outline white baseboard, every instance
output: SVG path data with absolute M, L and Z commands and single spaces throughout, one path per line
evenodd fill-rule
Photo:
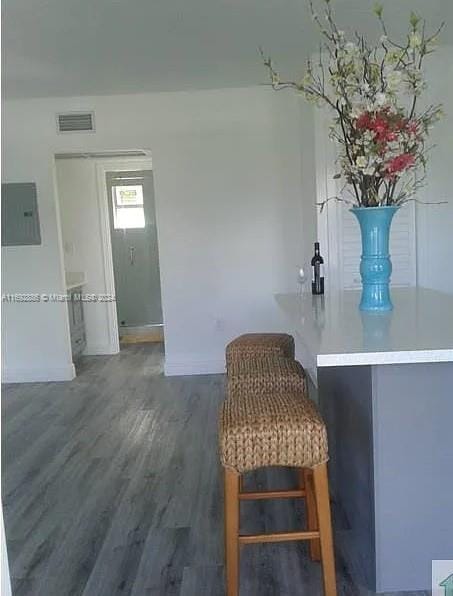
M 44 382 L 57 381 L 69 381 L 75 378 L 76 374 L 74 364 L 63 368 L 20 369 L 4 368 L 2 375 L 2 382 L 9 383 Z M 223 359 L 222 360 L 190 361 L 170 361 L 166 360 L 164 370 L 166 376 L 201 375 L 218 374 L 225 374 L 225 363 Z M 110 346 L 91 346 L 89 355 L 107 355 L 118 352 L 112 352 Z M 88 356 L 88 346 L 84 353 Z
M 69 381 L 75 378 L 76 374 L 74 365 L 72 364 L 66 367 L 56 368 L 38 368 L 40 369 L 11 368 L 5 367 L 2 372 L 2 383 L 20 383 L 39 382 L 62 381 Z
M 173 361 L 166 358 L 165 361 L 164 370 L 165 376 L 201 375 L 217 374 L 221 374 L 225 373 L 225 362 L 223 359 L 219 360 L 193 361 L 188 360 L 182 361 Z

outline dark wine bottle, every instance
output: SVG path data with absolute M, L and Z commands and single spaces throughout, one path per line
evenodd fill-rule
M 320 253 L 319 241 L 314 244 L 315 249 L 315 253 L 311 261 L 312 271 L 312 295 L 324 295 L 324 271 L 323 273 L 324 260 Z

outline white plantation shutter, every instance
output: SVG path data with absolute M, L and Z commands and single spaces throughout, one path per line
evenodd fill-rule
M 395 214 L 392 224 L 390 250 L 393 266 L 392 279 L 392 286 L 411 286 L 416 285 L 415 209 L 413 203 L 408 203 Z M 343 204 L 339 218 L 339 233 L 341 240 L 339 245 L 341 253 L 340 258 L 341 280 L 344 289 L 350 289 L 359 288 L 361 284 L 359 270 L 361 250 L 360 230 L 357 220 L 349 211 L 350 206 Z

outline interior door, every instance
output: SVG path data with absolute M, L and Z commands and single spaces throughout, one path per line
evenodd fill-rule
M 107 172 L 106 178 L 109 201 L 109 210 L 118 320 L 119 326 L 140 326 L 162 323 L 160 276 L 154 198 L 153 175 L 152 171 Z

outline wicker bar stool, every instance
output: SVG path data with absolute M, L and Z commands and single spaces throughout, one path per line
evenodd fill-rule
M 226 399 L 223 405 L 219 429 L 220 454 L 225 473 L 225 540 L 227 596 L 239 596 L 239 549 L 241 545 L 268 542 L 279 542 L 297 540 L 309 540 L 311 558 L 322 562 L 324 592 L 325 596 L 337 596 L 327 470 L 328 451 L 325 425 L 312 401 L 295 392 L 275 392 L 262 399 L 257 395 L 238 395 L 233 399 Z M 308 528 L 300 531 L 265 534 L 241 535 L 239 527 L 240 500 L 291 498 L 306 497 Z M 298 468 L 304 483 L 296 490 L 257 492 L 243 492 L 240 482 L 241 475 L 245 472 L 268 466 L 286 466 Z
M 304 370 L 300 363 L 293 359 L 278 357 L 263 356 L 257 359 L 232 360 L 227 374 L 227 394 L 230 399 L 238 395 L 263 395 L 275 392 L 300 392 L 306 396 L 306 379 Z
M 271 356 L 282 357 L 293 359 L 295 353 L 294 338 L 288 334 L 278 333 L 248 333 L 240 336 L 229 343 L 226 348 L 226 357 L 227 371 L 234 360 L 255 359 Z

